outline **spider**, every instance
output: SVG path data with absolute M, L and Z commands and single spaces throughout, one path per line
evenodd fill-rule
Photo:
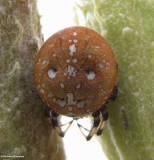
M 74 26 L 62 30 L 58 32 L 53 35 L 44 43 L 36 57 L 34 68 L 34 78 L 37 90 L 39 94 L 42 99 L 46 104 L 48 106 L 45 112 L 46 116 L 51 118 L 52 125 L 60 136 L 63 137 L 68 129 L 71 125 L 74 120 L 78 120 L 90 114 L 93 118 L 93 124 L 90 130 L 88 130 L 82 126 L 77 122 L 79 128 L 87 140 L 90 140 L 94 134 L 101 135 L 105 126 L 106 122 L 108 118 L 108 113 L 106 107 L 107 103 L 111 100 L 115 100 L 118 90 L 116 81 L 117 69 L 117 64 L 112 50 L 102 36 L 95 31 L 91 29 L 84 27 L 78 26 Z M 62 131 L 60 123 L 57 118 L 61 115 L 74 118 L 68 124 L 68 126 L 65 131 Z M 89 132 L 87 135 L 81 130 L 84 129 Z

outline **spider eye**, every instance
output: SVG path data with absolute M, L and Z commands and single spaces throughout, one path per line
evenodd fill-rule
M 95 72 L 90 70 L 87 70 L 85 71 L 87 79 L 89 80 L 93 80 L 95 78 L 96 74 Z
M 49 69 L 48 72 L 48 77 L 52 79 L 56 77 L 57 71 L 57 69 L 53 68 L 51 69 Z

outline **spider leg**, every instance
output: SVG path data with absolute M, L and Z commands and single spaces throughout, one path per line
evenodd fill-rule
M 44 111 L 45 116 L 49 118 L 51 118 L 52 114 L 51 115 L 52 112 L 53 111 L 46 106 L 45 110 Z
M 84 130 L 89 132 L 89 130 L 78 123 L 77 124 L 81 132 L 85 138 L 87 137 L 85 133 L 84 133 L 82 129 L 84 129 Z
M 81 132 L 85 138 L 87 137 L 85 133 L 84 133 L 82 129 L 83 129 L 88 132 L 89 132 L 89 129 L 88 129 L 84 127 L 80 124 L 79 125 L 78 121 L 77 124 Z M 77 119 L 75 120 L 77 121 Z
M 60 125 L 58 120 L 59 114 L 58 114 L 50 109 L 48 107 L 45 111 L 45 115 L 50 118 L 51 118 L 52 125 L 54 129 L 58 132 L 59 136 L 64 137 L 65 134 L 71 125 L 73 121 L 73 120 L 66 124 Z M 61 127 L 65 125 L 67 125 L 68 123 L 68 125 L 64 131 L 62 131 Z
M 89 130 L 86 128 L 77 123 L 78 126 L 81 132 L 84 136 L 88 142 L 91 138 L 92 138 L 94 134 L 101 135 L 102 133 L 108 118 L 108 113 L 106 109 L 106 105 L 103 105 L 101 109 L 100 109 L 94 113 L 92 115 L 94 120 L 93 125 L 91 129 L 92 130 Z M 87 135 L 83 132 L 82 128 L 83 129 L 89 132 L 90 133 L 86 136 Z
M 95 112 L 92 114 L 92 116 L 94 120 L 92 128 L 89 130 L 78 123 L 77 124 L 81 132 L 88 142 L 91 138 L 92 138 L 95 133 L 97 133 L 98 130 L 102 127 L 103 127 L 101 116 L 100 117 L 101 111 L 99 110 Z M 89 132 L 88 135 L 85 134 L 82 129 L 83 129 Z
M 96 111 L 96 112 L 92 114 L 92 115 L 94 119 L 93 125 L 90 131 L 89 132 L 89 133 L 86 137 L 87 141 L 89 141 L 93 136 L 96 132 L 98 127 L 99 126 L 101 121 L 100 118 L 100 111 Z
M 105 126 L 108 119 L 108 113 L 106 109 L 106 107 L 104 104 L 103 106 L 100 110 L 102 117 L 101 121 L 96 133 L 98 136 L 102 134 L 103 131 Z
M 105 103 L 99 111 L 101 112 L 101 118 L 102 116 L 101 121 L 96 133 L 97 135 L 101 135 L 105 126 L 106 123 L 108 119 L 108 113 L 106 109 L 106 105 Z M 109 100 L 110 100 L 114 101 L 116 98 L 118 93 L 118 89 L 117 85 L 115 85 L 109 98 Z M 108 101 L 107 102 L 108 104 Z
M 117 85 L 115 85 L 109 98 L 109 100 L 115 101 L 114 100 L 116 99 L 118 93 L 118 89 Z
M 56 112 L 52 112 L 52 116 L 51 119 L 53 127 L 54 129 L 55 127 L 55 129 L 61 137 L 64 137 L 65 133 L 62 131 L 58 121 L 58 116 L 59 116 Z

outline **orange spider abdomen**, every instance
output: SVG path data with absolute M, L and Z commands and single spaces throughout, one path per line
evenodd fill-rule
M 34 69 L 34 77 L 38 92 L 40 96 L 50 109 L 62 115 L 73 117 L 80 117 L 91 114 L 101 108 L 103 104 L 105 104 L 108 99 L 109 98 L 116 83 L 116 74 L 117 70 L 115 58 L 113 54 L 112 50 L 103 37 L 96 32 L 92 30 L 85 27 L 75 26 L 60 31 L 51 36 L 43 45 L 40 50 L 36 58 Z

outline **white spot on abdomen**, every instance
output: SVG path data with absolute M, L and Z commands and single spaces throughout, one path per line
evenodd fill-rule
M 89 58 L 93 57 L 89 54 L 88 57 Z
M 70 105 L 76 105 L 76 101 L 74 99 L 74 95 L 72 93 L 68 93 L 66 94 L 67 98 L 67 104 Z
M 76 36 L 77 34 L 77 32 L 73 32 L 73 36 Z
M 88 80 L 93 80 L 94 79 L 96 75 L 95 72 L 91 71 L 88 71 L 86 74 Z
M 83 108 L 84 106 L 84 100 L 79 100 L 77 103 L 77 107 L 79 108 Z
M 67 58 L 66 63 L 70 63 L 70 59 L 68 59 Z
M 76 71 L 74 67 L 69 65 L 66 69 L 65 74 L 67 75 L 68 73 L 68 76 L 73 76 L 73 78 L 76 74 Z
M 49 98 L 53 97 L 53 93 L 51 92 L 49 92 L 48 95 Z
M 76 49 L 75 44 L 73 44 L 69 46 L 69 49 L 70 53 L 68 53 L 72 56 L 74 53 L 75 51 L 76 53 Z
M 64 107 L 66 103 L 64 99 L 57 99 L 56 103 L 61 107 Z
M 99 68 L 102 68 L 100 69 L 104 68 L 104 64 L 100 63 L 98 64 Z
M 76 89 L 78 89 L 82 86 L 81 85 L 79 82 L 76 86 Z
M 42 63 L 44 65 L 48 65 L 50 62 L 47 60 L 43 60 Z
M 41 88 L 40 91 L 40 93 L 44 94 L 45 93 L 44 89 Z
M 97 47 L 97 49 L 101 47 L 97 46 L 95 46 L 96 49 Z
M 77 58 L 73 59 L 73 63 L 77 63 L 77 59 L 75 59 Z
M 56 71 L 53 69 L 49 69 L 48 72 L 48 77 L 52 79 L 56 77 L 57 71 Z
M 54 53 L 53 56 L 54 57 L 58 56 Z
M 76 43 L 79 41 L 76 39 L 73 40 L 75 44 Z
M 60 83 L 61 88 L 64 88 L 65 87 L 63 83 Z

